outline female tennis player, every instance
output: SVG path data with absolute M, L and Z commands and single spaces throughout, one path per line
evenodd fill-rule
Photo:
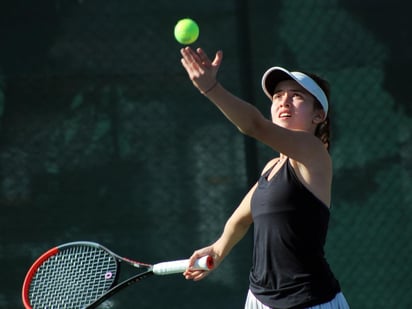
M 240 204 L 226 223 L 222 235 L 211 245 L 195 251 L 190 259 L 192 264 L 197 259 L 206 255 L 215 256 L 215 269 L 242 238 L 253 222 L 254 235 L 253 262 L 249 277 L 250 283 L 245 308 L 250 309 L 291 308 L 342 309 L 349 308 L 338 282 L 325 259 L 324 248 L 329 221 L 331 198 L 332 164 L 329 152 L 329 90 L 328 83 L 314 74 L 305 74 L 301 72 L 292 72 L 280 67 L 272 67 L 262 76 L 262 89 L 271 101 L 271 120 L 266 119 L 258 109 L 230 93 L 217 80 L 217 74 L 223 58 L 223 52 L 218 50 L 212 62 L 201 48 L 194 50 L 189 47 L 181 48 L 182 64 L 196 88 L 221 110 L 224 115 L 244 134 L 248 135 L 267 145 L 280 154 L 267 163 L 256 183 L 245 196 Z M 207 271 L 193 270 L 189 268 L 183 273 L 186 279 L 199 280 L 208 275 Z

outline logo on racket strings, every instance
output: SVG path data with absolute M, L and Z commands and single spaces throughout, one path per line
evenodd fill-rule
M 113 277 L 113 273 L 109 271 L 110 272 L 106 272 L 105 276 L 104 276 L 106 280 L 108 280 L 112 278 Z

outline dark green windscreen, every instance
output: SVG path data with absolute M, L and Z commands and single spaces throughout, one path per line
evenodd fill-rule
M 234 93 L 254 103 L 267 116 L 270 104 L 260 88 L 260 78 L 267 68 L 278 65 L 294 70 L 312 71 L 328 79 L 332 86 L 331 112 L 333 132 L 331 153 L 334 161 L 333 205 L 327 245 L 327 257 L 352 307 L 365 309 L 412 308 L 411 286 L 412 278 L 412 227 L 412 94 L 410 90 L 412 57 L 410 5 L 403 1 L 322 1 L 318 0 L 244 1 L 96 0 L 18 0 L 0 4 L 0 210 L 0 269 L 0 307 L 7 309 L 21 308 L 20 289 L 27 269 L 42 252 L 55 245 L 76 240 L 96 241 L 123 255 L 149 263 L 189 257 L 193 250 L 209 244 L 219 236 L 225 223 L 267 160 L 276 154 L 268 148 L 243 137 L 192 85 L 180 64 L 179 45 L 173 38 L 173 28 L 178 18 L 191 17 L 200 24 L 200 37 L 193 47 L 202 46 L 211 56 L 219 48 L 225 52 L 218 80 Z M 202 282 L 187 282 L 180 276 L 153 277 L 130 287 L 112 298 L 105 308 L 244 308 L 252 249 L 250 232 L 218 269 Z

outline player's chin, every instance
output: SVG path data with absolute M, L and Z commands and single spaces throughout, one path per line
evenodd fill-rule
M 276 119 L 273 123 L 280 127 L 291 130 L 294 130 L 295 128 L 295 124 L 294 126 L 293 120 L 290 119 L 292 118 L 284 118 L 280 119 Z

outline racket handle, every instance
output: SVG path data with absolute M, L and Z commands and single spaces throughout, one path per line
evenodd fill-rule
M 152 270 L 154 274 L 159 275 L 165 275 L 178 273 L 182 273 L 188 268 L 189 264 L 189 258 L 184 260 L 179 260 L 154 264 Z M 212 269 L 214 265 L 214 261 L 212 256 L 205 256 L 197 260 L 196 260 L 192 268 L 193 269 L 204 270 L 208 270 Z

